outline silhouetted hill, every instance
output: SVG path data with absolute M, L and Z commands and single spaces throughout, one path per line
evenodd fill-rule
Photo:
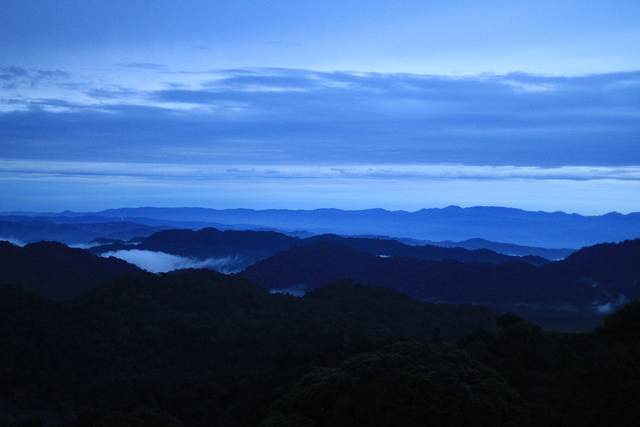
M 323 284 L 329 283 L 346 278 L 350 278 L 359 282 L 376 285 L 378 283 L 372 283 L 372 277 L 376 277 L 379 264 L 384 263 L 384 259 L 357 249 L 342 244 L 329 242 L 318 242 L 310 244 L 299 246 L 276 254 L 264 260 L 258 262 L 246 268 L 240 275 L 268 289 L 283 289 L 299 287 L 303 287 L 307 290 L 311 290 Z M 395 273 L 389 270 L 389 276 Z
M 435 260 L 452 259 L 467 262 L 485 262 L 498 263 L 516 260 L 538 265 L 546 264 L 548 260 L 535 256 L 516 257 L 499 254 L 486 249 L 480 249 L 471 251 L 460 248 L 446 248 L 429 245 L 419 246 L 407 245 L 391 239 L 361 238 L 349 238 L 331 234 L 320 235 L 302 239 L 271 231 L 241 231 L 229 230 L 223 231 L 212 228 L 205 228 L 197 231 L 189 230 L 168 230 L 153 234 L 135 245 L 116 243 L 97 246 L 87 249 L 93 253 L 100 254 L 121 250 L 148 250 L 204 260 L 214 258 L 230 258 L 234 260 L 232 268 L 238 271 L 255 262 L 290 248 L 317 242 L 329 242 L 338 243 L 361 250 L 374 255 L 387 256 L 409 256 L 418 258 Z M 229 265 L 225 263 L 225 268 L 229 269 Z
M 345 282 L 303 298 L 274 294 L 243 279 L 206 270 L 198 270 L 164 275 L 141 273 L 121 277 L 111 283 L 97 286 L 73 300 L 57 303 L 34 296 L 16 286 L 0 285 L 0 342 L 7 344 L 0 347 L 0 424 L 21 414 L 52 418 L 110 419 L 106 424 L 115 423 L 111 416 L 132 416 L 133 408 L 153 408 L 154 416 L 164 419 L 169 415 L 186 420 L 211 413 L 219 415 L 233 413 L 232 404 L 245 411 L 253 426 L 266 416 L 269 407 L 291 382 L 318 363 L 334 363 L 352 352 L 351 345 L 369 337 L 405 337 L 429 341 L 458 339 L 479 327 L 493 327 L 497 313 L 482 307 L 450 307 L 419 302 L 392 292 Z M 288 351 L 284 369 L 252 368 L 271 353 Z M 315 361 L 297 365 L 296 359 L 307 351 L 312 351 Z M 209 418 L 208 425 L 247 425 L 237 420 L 229 423 Z M 195 399 L 188 398 L 189 394 L 204 387 L 205 391 Z M 185 412 L 186 407 L 198 407 L 196 414 Z M 198 384 L 181 389 L 186 380 Z M 250 381 L 249 375 L 259 374 L 257 381 Z M 340 304 L 335 303 L 340 294 L 345 296 Z M 260 404 L 252 395 L 266 400 Z M 231 375 L 245 378 L 236 382 Z M 164 422 L 149 422 L 166 426 Z
M 58 300 L 68 299 L 104 282 L 110 281 L 119 276 L 140 271 L 137 267 L 115 258 L 102 258 L 80 249 L 70 248 L 63 244 L 55 242 L 45 242 L 33 243 L 20 247 L 7 242 L 0 241 L 0 283 L 15 284 L 20 284 L 26 289 L 39 295 Z
M 608 317 L 598 332 L 581 334 L 548 333 L 512 314 L 500 315 L 484 307 L 440 305 L 420 302 L 389 290 L 344 281 L 317 288 L 302 298 L 272 293 L 243 279 L 206 270 L 194 270 L 160 275 L 141 273 L 123 276 L 110 283 L 99 285 L 70 301 L 56 302 L 34 295 L 17 286 L 0 285 L 0 417 L 0 425 L 152 425 L 175 426 L 386 425 L 399 421 L 404 425 L 570 425 L 599 426 L 611 421 L 617 426 L 635 426 L 639 415 L 637 380 L 640 376 L 637 325 L 639 305 L 635 301 Z
M 390 239 L 344 237 L 333 234 L 325 234 L 304 239 L 304 244 L 319 242 L 329 242 L 340 243 L 378 256 L 405 256 L 440 261 L 446 259 L 452 259 L 463 262 L 479 262 L 500 263 L 508 261 L 521 261 L 536 265 L 548 264 L 549 260 L 536 256 L 508 256 L 482 247 L 469 250 L 461 247 L 445 247 L 433 245 L 407 245 L 396 240 Z
M 640 411 L 637 401 L 640 395 L 637 383 L 640 376 L 640 356 L 638 339 L 640 312 L 640 301 L 634 300 L 616 312 L 609 314 L 595 333 L 572 334 L 556 333 L 544 333 L 539 327 L 530 324 L 511 314 L 506 314 L 497 319 L 501 330 L 479 330 L 459 341 L 458 346 L 485 365 L 501 374 L 512 388 L 528 398 L 529 404 L 522 415 L 529 425 L 567 425 L 584 426 L 617 425 L 632 426 L 636 424 Z
M 640 296 L 640 238 L 617 243 L 605 243 L 583 248 L 560 262 L 549 264 L 543 268 L 548 274 L 558 277 L 567 277 L 573 280 L 579 280 L 587 282 L 593 286 L 605 289 L 613 298 L 623 294 L 628 298 L 636 298 Z
M 294 248 L 275 255 L 246 268 L 241 274 L 259 284 L 272 289 L 289 289 L 299 287 L 311 289 L 322 284 L 348 277 L 356 281 L 377 286 L 382 286 L 406 293 L 417 299 L 450 302 L 464 302 L 490 304 L 535 304 L 549 306 L 569 305 L 575 308 L 608 309 L 628 298 L 640 297 L 637 247 L 640 240 L 618 244 L 606 245 L 583 249 L 567 259 L 537 267 L 521 262 L 508 262 L 500 264 L 478 263 L 464 263 L 452 260 L 434 261 L 405 257 L 381 258 L 340 244 L 323 242 Z
M 205 228 L 197 231 L 187 230 L 170 230 L 156 233 L 145 239 L 136 247 L 140 249 L 164 252 L 177 255 L 204 258 L 214 257 L 219 258 L 229 256 L 241 256 L 247 263 L 251 263 L 275 253 L 289 248 L 298 243 L 300 239 L 288 236 L 281 233 L 266 231 L 236 231 L 232 230 L 222 231 L 212 228 Z
M 514 423 L 523 406 L 520 396 L 511 389 L 500 375 L 470 357 L 466 353 L 442 346 L 419 342 L 400 341 L 389 344 L 373 352 L 356 355 L 346 360 L 338 367 L 317 369 L 304 376 L 301 380 L 276 402 L 268 418 L 259 426 L 266 427 L 306 425 L 313 426 L 475 426 L 493 427 Z
M 640 344 L 640 300 L 633 300 L 616 312 L 615 312 L 606 317 L 602 325 L 596 329 L 597 333 L 614 341 L 623 342 L 631 347 L 639 348 Z
M 458 242 L 450 241 L 427 242 L 415 243 L 416 245 L 428 243 L 435 246 L 446 247 L 460 247 L 468 250 L 487 249 L 501 254 L 525 257 L 530 255 L 543 258 L 547 260 L 557 260 L 564 259 L 577 249 L 561 248 L 548 248 L 525 246 L 507 243 L 493 242 L 485 239 L 475 238 Z

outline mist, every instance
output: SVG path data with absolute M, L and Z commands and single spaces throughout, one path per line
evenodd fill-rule
M 273 294 L 277 293 L 280 294 L 287 294 L 296 297 L 300 297 L 304 296 L 309 289 L 309 287 L 301 284 L 301 285 L 296 286 L 288 288 L 278 289 L 270 289 L 270 293 Z
M 0 237 L 0 241 L 6 241 L 11 244 L 16 246 L 23 247 L 27 244 L 26 243 L 18 239 L 17 239 L 10 237 Z
M 236 257 L 210 258 L 202 260 L 188 257 L 183 257 L 167 253 L 154 251 L 133 249 L 134 250 L 125 250 L 111 251 L 100 255 L 107 258 L 112 256 L 126 261 L 152 273 L 163 273 L 179 269 L 196 268 L 196 269 L 203 268 L 214 270 L 226 274 L 235 273 L 239 271 L 240 260 Z

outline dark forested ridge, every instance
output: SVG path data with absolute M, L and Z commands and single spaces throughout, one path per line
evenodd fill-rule
M 525 256 L 529 255 L 541 257 L 550 260 L 558 260 L 566 258 L 567 256 L 576 251 L 576 249 L 562 248 L 545 248 L 519 245 L 507 243 L 494 242 L 479 238 L 475 238 L 462 241 L 439 241 L 435 242 L 431 241 L 417 242 L 409 240 L 406 243 L 415 244 L 424 244 L 426 243 L 442 247 L 458 247 L 470 250 L 483 249 L 488 249 L 498 253 L 519 256 Z M 404 242 L 406 239 L 399 239 Z
M 245 417 L 264 417 L 279 389 L 296 380 L 301 371 L 309 370 L 321 363 L 336 363 L 351 351 L 349 347 L 367 337 L 386 339 L 401 337 L 430 341 L 458 339 L 478 327 L 493 327 L 497 313 L 483 307 L 438 305 L 419 302 L 389 290 L 343 282 L 319 289 L 302 298 L 274 294 L 245 280 L 205 270 L 159 275 L 145 273 L 127 276 L 108 284 L 98 286 L 71 301 L 58 303 L 33 295 L 16 286 L 0 286 L 0 370 L 0 423 L 32 414 L 45 413 L 49 417 L 96 419 L 107 419 L 111 416 L 134 416 L 136 411 L 150 409 L 157 416 L 186 420 L 212 413 L 212 417 L 237 416 L 229 405 L 236 405 L 239 412 L 247 404 L 254 405 Z M 259 375 L 261 390 L 254 390 L 249 383 L 226 384 L 234 376 Z M 188 399 L 193 390 L 187 383 L 205 388 L 197 401 L 189 402 L 191 409 L 184 408 L 181 399 Z M 297 363 L 284 373 L 270 363 Z M 238 421 L 230 424 L 221 421 L 219 425 L 243 425 Z M 221 399 L 210 407 L 209 399 Z
M 479 249 L 469 250 L 461 248 L 448 248 L 431 245 L 408 245 L 392 239 L 346 237 L 331 234 L 325 234 L 302 239 L 274 231 L 230 230 L 220 230 L 213 228 L 204 228 L 196 231 L 175 229 L 157 232 L 135 244 L 113 243 L 93 247 L 88 249 L 91 253 L 100 254 L 120 250 L 147 250 L 200 259 L 229 257 L 237 260 L 234 265 L 238 271 L 255 262 L 291 248 L 319 242 L 339 243 L 374 255 L 389 256 L 408 256 L 417 258 L 434 260 L 453 259 L 464 262 L 480 262 L 499 263 L 518 260 L 541 266 L 549 261 L 537 256 L 511 256 L 497 253 L 487 249 Z
M 538 267 L 522 262 L 509 262 L 498 264 L 470 262 L 466 263 L 453 260 L 434 261 L 407 257 L 378 257 L 362 251 L 336 243 L 321 242 L 293 248 L 256 263 L 244 270 L 241 275 L 263 286 L 274 289 L 287 289 L 301 287 L 308 289 L 346 277 L 367 284 L 391 288 L 423 300 L 493 304 L 533 304 L 547 306 L 569 306 L 575 309 L 606 309 L 605 305 L 640 297 L 640 239 L 614 244 L 605 244 L 584 248 L 564 260 L 550 263 Z
M 640 303 L 636 299 L 606 317 L 599 328 L 585 333 L 548 332 L 514 314 L 470 304 L 436 304 L 413 299 L 456 302 L 529 302 L 535 308 L 561 305 L 585 312 L 608 311 L 637 296 L 640 279 L 640 239 L 583 248 L 564 260 L 536 266 L 525 262 L 462 262 L 451 259 L 433 260 L 379 253 L 383 244 L 375 239 L 345 238 L 329 235 L 289 248 L 254 264 L 240 275 L 225 275 L 209 270 L 185 270 L 153 275 L 115 258 L 108 259 L 52 241 L 19 246 L 0 242 L 0 425 L 39 425 L 334 426 L 432 425 L 463 426 L 636 425 L 640 412 Z M 210 229 L 205 232 L 230 238 L 226 244 L 247 247 L 304 240 L 270 232 L 228 234 Z M 192 249 L 191 240 L 206 251 L 210 237 L 199 232 L 177 233 L 174 246 Z M 300 286 L 308 292 L 301 298 L 269 291 Z M 162 232 L 158 236 L 169 239 L 173 232 Z M 373 246 L 368 253 L 356 245 Z
M 319 287 L 301 298 L 272 293 L 243 279 L 206 270 L 193 270 L 160 275 L 139 272 L 96 287 L 71 300 L 56 303 L 13 285 L 0 285 L 0 425 L 39 425 L 312 426 L 381 426 L 385 425 L 490 426 L 603 425 L 607 419 L 619 426 L 636 425 L 640 382 L 640 305 L 634 301 L 612 315 L 595 332 L 579 334 L 548 333 L 512 314 L 502 314 L 482 307 L 423 303 L 390 290 L 343 281 Z
M 222 255 L 241 252 L 245 254 L 245 260 L 259 258 L 269 253 L 276 253 L 249 266 L 239 274 L 264 288 L 302 293 L 321 285 L 347 278 L 363 283 L 393 289 L 421 300 L 452 303 L 476 303 L 489 305 L 502 311 L 515 310 L 523 315 L 523 310 L 545 308 L 599 312 L 605 313 L 631 299 L 640 297 L 640 239 L 613 244 L 602 244 L 584 248 L 564 260 L 536 265 L 520 261 L 510 261 L 498 263 L 480 262 L 465 262 L 445 257 L 453 254 L 463 259 L 486 255 L 484 251 L 466 251 L 462 249 L 404 245 L 395 241 L 365 238 L 346 238 L 334 235 L 325 235 L 302 239 L 274 232 L 198 230 L 168 230 L 154 234 L 135 247 L 157 250 L 169 248 L 176 254 Z M 17 283 L 36 293 L 56 299 L 70 298 L 98 284 L 139 269 L 118 259 L 100 257 L 53 242 L 30 244 L 22 248 L 3 242 L 0 248 L 3 254 L 0 278 L 4 283 Z M 439 259 L 435 260 L 403 255 L 409 253 Z M 493 258 L 498 254 L 490 253 L 488 257 Z M 528 319 L 538 319 L 535 315 Z
M 124 274 L 140 271 L 138 267 L 116 258 L 100 258 L 81 249 L 70 248 L 63 244 L 55 242 L 41 242 L 28 244 L 23 247 L 16 246 L 8 242 L 0 241 L 0 283 L 19 284 L 29 291 L 57 300 L 67 299 L 79 294 L 101 283 L 112 280 Z

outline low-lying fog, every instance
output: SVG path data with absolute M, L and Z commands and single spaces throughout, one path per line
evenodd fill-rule
M 107 258 L 112 256 L 126 261 L 152 273 L 160 273 L 167 272 L 179 269 L 196 268 L 205 268 L 217 271 L 226 274 L 235 273 L 240 271 L 240 260 L 236 257 L 210 258 L 203 260 L 175 255 L 162 252 L 132 249 L 134 250 L 125 250 L 111 251 L 100 255 Z

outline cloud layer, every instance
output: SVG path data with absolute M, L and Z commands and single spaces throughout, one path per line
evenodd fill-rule
M 569 166 L 637 166 L 640 161 L 640 71 L 576 77 L 555 77 L 520 74 L 456 77 L 398 74 L 354 73 L 274 69 L 219 70 L 204 76 L 196 88 L 143 90 L 127 88 L 82 88 L 59 98 L 18 97 L 4 100 L 5 112 L 0 114 L 3 141 L 0 157 L 6 159 L 53 159 L 67 161 L 90 161 L 159 163 L 254 164 L 451 164 L 553 168 Z
M 640 191 L 640 71 L 570 77 L 544 76 L 519 73 L 460 77 L 389 73 L 324 72 L 273 68 L 214 70 L 195 74 L 169 71 L 155 63 L 121 64 L 148 77 L 146 88 L 111 85 L 72 73 L 5 67 L 0 74 L 8 95 L 0 105 L 0 179 L 4 202 L 0 209 L 97 209 L 139 205 L 278 208 L 338 207 L 352 209 L 375 207 L 411 210 L 434 206 L 483 204 L 596 213 L 640 210 L 640 202 L 632 196 Z M 191 79 L 188 85 L 170 81 L 174 76 Z
M 235 268 L 239 261 L 232 257 L 219 258 L 217 259 L 212 258 L 204 260 L 200 260 L 178 256 L 161 252 L 133 249 L 135 250 L 125 250 L 113 251 L 100 255 L 104 257 L 115 257 L 126 261 L 152 273 L 160 273 L 172 271 L 178 269 L 194 268 L 198 269 L 203 268 L 214 270 L 227 274 L 238 272 Z

